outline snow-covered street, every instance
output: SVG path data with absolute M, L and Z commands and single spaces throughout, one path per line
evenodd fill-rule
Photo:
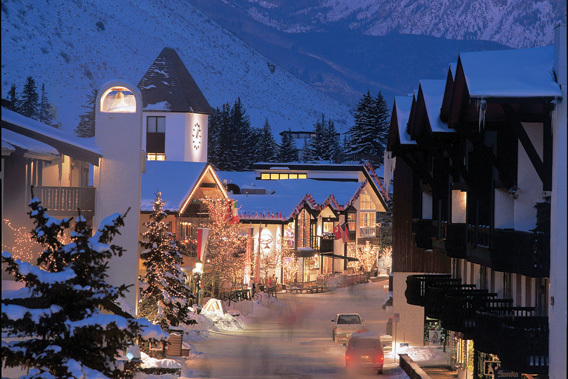
M 332 341 L 332 320 L 339 312 L 356 312 L 360 314 L 367 329 L 384 335 L 389 314 L 381 308 L 385 296 L 384 285 L 389 282 L 385 280 L 346 288 L 339 288 L 334 291 L 321 294 L 278 294 L 278 300 L 270 304 L 253 303 L 254 312 L 249 316 L 237 316 L 244 325 L 243 329 L 210 332 L 209 337 L 192 343 L 192 353 L 186 364 L 192 377 L 236 378 L 328 378 L 377 377 L 375 371 L 347 373 L 345 367 L 345 347 Z M 385 352 L 385 377 L 395 378 L 407 377 L 394 360 L 390 352 Z

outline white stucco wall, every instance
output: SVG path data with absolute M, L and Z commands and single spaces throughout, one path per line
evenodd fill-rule
M 514 228 L 514 208 L 515 200 L 509 195 L 507 191 L 500 189 L 495 189 L 494 196 L 495 201 L 494 220 L 494 227 L 499 229 Z
M 397 344 L 405 342 L 415 346 L 424 346 L 424 307 L 411 305 L 407 303 L 405 294 L 406 288 L 406 280 L 409 275 L 414 275 L 420 273 L 394 272 L 393 275 L 393 313 L 400 313 L 400 321 L 397 326 L 397 334 L 395 338 L 395 324 L 393 321 L 393 343 Z
M 518 197 L 515 201 L 514 221 L 515 230 L 522 231 L 529 231 L 536 227 L 536 213 L 535 204 L 542 201 L 542 182 L 531 162 L 525 150 L 520 141 L 518 143 L 518 168 L 517 181 L 520 192 Z M 526 132 L 537 152 L 541 160 L 543 155 L 543 127 L 541 123 L 522 123 Z
M 133 113 L 103 113 L 98 106 L 95 118 L 95 146 L 99 148 L 103 158 L 95 169 L 94 184 L 97 188 L 95 208 L 94 227 L 98 228 L 102 220 L 115 213 L 123 214 L 130 208 L 125 220 L 125 224 L 120 230 L 121 234 L 116 236 L 112 242 L 126 249 L 122 257 L 113 257 L 110 262 L 108 271 L 109 282 L 115 285 L 127 284 L 132 285 L 126 295 L 125 299 L 134 310 L 137 306 L 138 288 L 138 253 L 140 202 L 140 194 L 142 162 L 142 103 L 139 91 L 134 85 L 120 81 L 111 81 L 102 86 L 98 92 L 97 104 L 100 104 L 101 97 L 107 89 L 117 86 L 127 87 L 136 96 L 137 110 Z
M 551 210 L 551 245 L 549 317 L 549 325 L 550 329 L 549 346 L 550 361 L 549 378 L 566 378 L 567 366 L 566 356 L 567 352 L 567 257 L 566 253 L 568 249 L 566 228 L 567 214 L 567 148 L 568 144 L 567 133 L 567 114 L 568 110 L 566 40 L 567 33 L 565 16 L 563 25 L 558 26 L 555 31 L 556 38 L 555 45 L 555 51 L 556 61 L 554 67 L 558 77 L 558 82 L 561 86 L 563 99 L 557 99 L 556 110 L 552 113 L 553 159 Z

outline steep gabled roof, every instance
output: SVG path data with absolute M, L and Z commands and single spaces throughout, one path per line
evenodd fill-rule
M 158 110 L 176 112 L 188 112 L 206 114 L 212 114 L 213 110 L 207 101 L 175 50 L 166 46 L 162 51 L 150 67 L 139 83 L 138 88 L 140 89 L 143 101 L 143 108 L 146 110 Z

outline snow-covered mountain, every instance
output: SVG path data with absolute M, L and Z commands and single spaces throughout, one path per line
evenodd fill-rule
M 254 127 L 261 127 L 267 117 L 275 133 L 285 130 L 310 130 L 322 113 L 334 120 L 339 130 L 346 131 L 353 121 L 348 107 L 316 90 L 241 41 L 233 34 L 218 25 L 186 1 L 144 0 L 2 0 L 2 97 L 6 99 L 9 88 L 14 83 L 20 92 L 27 76 L 32 75 L 40 87 L 44 82 L 50 99 L 57 108 L 58 118 L 65 130 L 72 131 L 77 124 L 79 115 L 85 111 L 80 106 L 86 103 L 87 94 L 109 79 L 125 79 L 136 85 L 163 48 L 167 46 L 175 49 L 211 105 L 215 107 L 241 98 Z
M 328 0 L 298 0 L 292 1 L 270 0 L 222 0 L 234 7 L 243 10 L 256 20 L 275 29 L 289 33 L 302 33 L 325 30 L 331 26 L 340 25 L 367 35 L 384 36 L 392 33 L 424 35 L 462 40 L 485 40 L 492 41 L 514 48 L 544 46 L 553 43 L 553 27 L 566 13 L 566 4 L 565 0 L 440 0 L 352 0 L 348 1 Z

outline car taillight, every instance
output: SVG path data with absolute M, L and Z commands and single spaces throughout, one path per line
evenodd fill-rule
M 378 363 L 382 363 L 384 360 L 384 356 L 382 355 L 378 355 L 376 358 L 375 362 Z

